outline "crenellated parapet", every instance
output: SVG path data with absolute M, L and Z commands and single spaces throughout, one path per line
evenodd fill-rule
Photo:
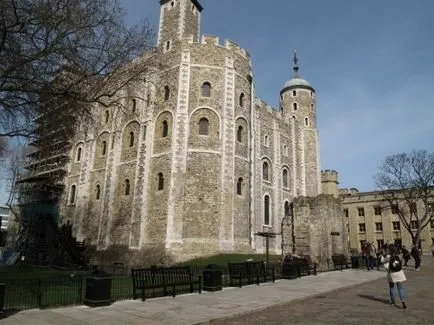
M 321 176 L 322 182 L 334 182 L 339 183 L 338 180 L 338 172 L 335 170 L 326 169 L 321 171 Z

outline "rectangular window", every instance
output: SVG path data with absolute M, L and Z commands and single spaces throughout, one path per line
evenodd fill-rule
M 384 244 L 384 240 L 377 240 L 377 250 L 379 250 L 383 248 Z
M 377 222 L 375 223 L 376 231 L 378 232 L 382 232 L 383 230 L 382 224 L 381 222 Z
M 418 227 L 418 221 L 417 220 L 413 220 L 412 222 L 411 220 L 411 229 L 417 229 Z
M 374 207 L 374 214 L 377 215 L 381 215 L 381 207 Z
M 392 221 L 393 230 L 395 231 L 399 231 L 400 229 L 400 222 L 398 221 L 394 221 L 393 223 Z
M 433 229 L 434 229 L 434 219 L 431 219 L 430 222 L 430 228 Z
M 364 208 L 358 208 L 358 215 L 361 216 L 365 216 L 364 212 Z
M 391 213 L 394 214 L 398 214 L 398 206 L 396 205 L 391 205 Z
M 365 223 L 359 223 L 359 232 L 361 233 L 365 233 L 366 231 L 366 227 Z
M 349 210 L 348 209 L 344 209 L 344 214 L 347 219 L 349 216 Z
M 416 203 L 412 203 L 410 206 L 410 212 L 415 215 L 417 215 L 417 207 Z

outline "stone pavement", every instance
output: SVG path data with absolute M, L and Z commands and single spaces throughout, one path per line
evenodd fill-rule
M 333 290 L 349 287 L 381 278 L 384 282 L 385 271 L 376 271 L 368 272 L 364 269 L 347 269 L 349 270 L 321 273 L 316 276 L 309 276 L 294 280 L 280 280 L 275 283 L 266 283 L 259 286 L 253 285 L 240 288 L 226 288 L 222 291 L 216 292 L 209 292 L 181 295 L 175 298 L 169 297 L 149 299 L 144 302 L 128 300 L 118 302 L 106 307 L 92 308 L 85 306 L 68 307 L 45 310 L 31 310 L 23 311 L 0 320 L 0 324 L 17 325 L 49 325 L 53 324 L 72 325 L 84 324 L 99 325 L 139 324 L 150 325 L 188 325 L 206 323 L 221 319 L 263 310 L 269 307 L 288 303 L 326 293 Z M 380 286 L 377 291 L 385 291 Z
M 415 272 L 413 268 L 404 268 L 408 280 L 404 284 L 407 295 L 406 300 L 408 308 L 402 310 L 397 293 L 395 298 L 398 306 L 391 306 L 389 302 L 388 285 L 385 278 L 361 284 L 350 288 L 331 291 L 300 301 L 291 302 L 236 317 L 221 319 L 211 323 L 214 325 L 239 325 L 243 324 L 256 325 L 281 325 L 285 324 L 300 325 L 338 324 L 343 325 L 365 325 L 384 324 L 397 325 L 434 324 L 434 257 L 424 256 L 422 260 L 422 268 L 421 272 Z

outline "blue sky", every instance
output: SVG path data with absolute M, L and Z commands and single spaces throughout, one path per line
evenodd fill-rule
M 257 95 L 274 107 L 278 107 L 279 93 L 283 85 L 291 76 L 291 59 L 293 49 L 297 49 L 301 76 L 311 82 L 316 92 L 321 151 L 321 169 L 337 169 L 342 187 L 357 187 L 361 192 L 375 189 L 373 177 L 379 166 L 387 155 L 409 151 L 413 149 L 423 149 L 433 152 L 434 134 L 434 0 L 366 0 L 362 1 L 336 0 L 266 0 L 199 0 L 203 7 L 201 33 L 220 36 L 221 41 L 231 39 L 247 50 L 252 58 Z M 119 0 L 127 11 L 125 19 L 133 25 L 146 17 L 158 28 L 159 0 Z

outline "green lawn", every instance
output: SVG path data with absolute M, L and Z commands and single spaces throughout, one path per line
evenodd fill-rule
M 73 272 L 66 270 L 56 269 L 45 267 L 40 267 L 25 265 L 14 265 L 8 266 L 0 267 L 0 280 L 17 279 L 32 279 L 47 278 L 63 276 L 68 275 Z

